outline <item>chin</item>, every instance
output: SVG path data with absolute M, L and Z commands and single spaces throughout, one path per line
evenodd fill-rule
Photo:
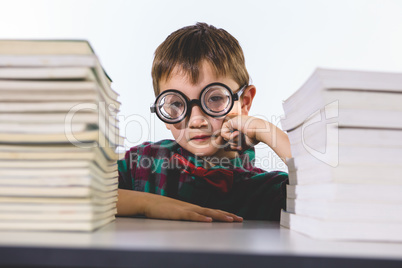
M 218 148 L 197 148 L 191 147 L 187 149 L 187 150 L 194 154 L 194 155 L 199 156 L 205 157 L 206 156 L 213 156 L 218 150 Z
M 179 145 L 188 151 L 197 156 L 201 156 L 203 157 L 208 156 L 212 156 L 218 152 L 219 150 L 220 149 L 210 144 L 201 144 L 203 145 L 197 144 L 193 144 L 189 143 L 181 144 L 179 142 Z
M 215 143 L 218 141 L 212 141 L 214 142 L 197 143 L 193 143 L 191 142 L 187 143 L 183 146 L 181 146 L 195 155 L 205 157 L 209 156 L 213 156 L 218 152 L 219 152 L 222 146 L 218 143 Z

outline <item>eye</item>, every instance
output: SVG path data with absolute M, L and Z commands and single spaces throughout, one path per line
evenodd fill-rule
M 218 102 L 222 101 L 224 97 L 221 95 L 214 95 L 216 96 L 211 96 L 208 101 L 211 102 Z
M 178 101 L 171 103 L 168 105 L 172 108 L 179 108 L 183 107 L 183 103 Z

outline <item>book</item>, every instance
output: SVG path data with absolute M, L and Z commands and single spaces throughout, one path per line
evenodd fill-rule
M 359 71 L 335 70 L 318 68 L 314 72 L 301 88 L 283 102 L 283 107 L 286 117 L 281 120 L 281 125 L 284 130 L 291 130 L 301 125 L 307 119 L 322 109 L 330 110 L 335 105 L 341 125 L 347 125 L 371 127 L 375 127 L 402 128 L 401 121 L 397 119 L 401 116 L 402 85 L 402 74 L 398 73 Z M 390 122 L 386 121 L 386 115 L 391 115 L 396 122 Z M 303 105 L 308 97 L 309 105 Z
M 299 158 L 302 161 L 310 161 L 310 164 L 317 163 L 327 164 L 334 167 L 346 164 L 362 164 L 360 165 L 390 164 L 394 165 L 400 163 L 402 156 L 402 152 L 401 148 L 381 147 L 350 146 L 341 144 L 337 146 L 327 146 L 326 151 L 322 152 L 313 150 L 306 150 L 306 148 L 302 146 L 296 146 L 292 147 L 292 155 L 295 159 L 294 161 L 295 165 L 300 166 Z
M 5 212 L 0 212 L 0 220 L 5 221 L 30 221 L 45 222 L 51 220 L 63 221 L 67 222 L 82 221 L 94 221 L 112 217 L 117 213 L 116 208 L 103 212 L 84 212 L 78 213 L 80 212 L 73 212 L 65 213 L 37 212 L 34 213 L 30 212 L 19 213 Z
M 93 48 L 87 40 L 0 40 L 0 54 L 5 54 L 0 57 L 0 66 L 14 67 L 37 66 L 82 66 L 93 67 L 97 78 L 101 84 L 112 98 L 117 98 L 118 94 L 110 88 L 111 80 L 100 64 L 99 60 L 96 56 Z
M 1 178 L 0 183 L 0 189 L 4 188 L 9 190 L 9 187 L 41 187 L 81 187 L 86 187 L 101 191 L 106 192 L 117 189 L 118 177 L 114 178 L 106 179 L 101 180 L 95 176 L 64 176 L 56 175 L 53 177 L 42 178 L 40 177 L 33 177 L 23 178 L 16 176 L 5 176 Z
M 100 65 L 100 63 L 96 55 L 55 55 L 57 54 L 49 55 L 37 55 L 39 54 L 27 55 L 24 54 L 20 55 L 5 55 L 0 53 L 0 67 L 3 68 L 61 68 L 70 67 L 74 68 L 78 67 L 91 68 L 92 72 L 97 80 L 102 86 L 107 93 L 110 98 L 115 99 L 120 95 L 111 88 L 111 81 Z
M 282 127 L 287 131 L 291 147 L 292 158 L 287 159 L 289 174 L 289 184 L 287 188 L 286 210 L 281 212 L 281 225 L 314 238 L 344 240 L 402 241 L 402 218 L 398 212 L 402 209 L 402 168 L 401 164 L 402 158 L 402 74 L 398 73 L 317 69 L 310 77 L 305 84 L 282 104 L 286 115 L 281 121 Z
M 316 122 L 310 124 L 307 120 L 306 122 L 307 126 L 305 128 L 301 127 L 295 129 L 287 132 L 291 146 L 308 147 L 315 149 L 313 150 L 321 151 L 325 151 L 326 146 L 336 146 L 340 145 L 366 147 L 383 147 L 402 148 L 402 130 L 397 129 L 377 128 L 349 127 L 342 127 L 334 123 L 329 123 L 324 121 Z
M 31 167 L 21 167 L 17 170 L 9 167 L 4 168 L 0 167 L 0 185 L 8 180 L 9 184 L 20 183 L 19 181 L 28 181 L 24 185 L 32 182 L 36 179 L 38 184 L 40 182 L 54 185 L 59 181 L 66 183 L 68 179 L 77 182 L 82 179 L 86 184 L 88 180 L 109 184 L 113 184 L 117 182 L 116 178 L 118 177 L 117 165 L 110 166 L 108 171 L 104 171 L 104 167 L 99 167 L 95 162 L 91 162 L 88 166 L 84 167 L 51 167 L 47 166 L 37 167 L 39 166 Z M 35 164 L 41 161 L 33 161 Z M 8 161 L 11 162 L 20 162 L 18 161 Z
M 115 220 L 115 215 L 101 219 L 95 220 L 66 221 L 31 221 L 24 220 L 18 221 L 14 220 L 6 221 L 0 221 L 0 230 L 10 230 L 33 231 L 77 231 L 88 232 L 93 231 Z
M 402 214 L 395 212 L 402 211 L 402 203 L 388 202 L 367 202 L 357 201 L 353 202 L 329 200 L 326 199 L 318 201 L 313 199 L 294 199 L 288 198 L 286 201 L 286 211 L 290 213 L 326 220 L 358 221 L 380 222 L 385 221 L 402 222 Z M 349 209 L 353 206 L 353 210 Z
M 65 81 L 55 80 L 46 81 L 40 80 L 0 80 L 0 93 L 5 95 L 20 94 L 18 101 L 33 102 L 29 95 L 34 94 L 41 94 L 46 93 L 55 95 L 56 94 L 72 92 L 76 94 L 87 94 L 92 92 L 96 93 L 90 101 L 95 102 L 103 102 L 108 105 L 109 111 L 113 115 L 118 112 L 121 103 L 116 99 L 109 96 L 101 89 L 98 82 L 87 80 L 69 80 Z M 4 99 L 0 101 L 7 103 Z M 63 101 L 63 99 L 58 99 L 59 101 Z M 44 102 L 43 100 L 38 101 Z
M 29 99 L 31 102 L 58 101 L 65 101 L 69 102 L 73 101 L 90 102 L 97 99 L 97 95 L 95 92 L 87 91 L 80 91 L 75 94 L 73 94 L 66 92 L 45 92 L 47 91 L 40 92 L 36 92 L 33 94 L 29 91 L 15 91 L 11 92 L 2 92 L 2 102 L 8 102 L 21 103 L 21 95 L 26 95 L 26 96 L 30 95 Z
M 66 114 L 53 112 L 54 113 L 38 112 L 32 112 L 28 113 L 20 112 L 13 113 L 0 113 L 0 121 L 4 123 L 13 123 L 17 122 L 22 123 L 58 123 L 66 121 Z M 73 123 L 99 124 L 99 120 L 103 120 L 99 113 L 93 112 L 95 110 L 76 111 L 70 121 Z M 117 127 L 119 120 L 113 117 L 109 117 L 108 123 Z
M 3 197 L 0 204 L 0 213 L 18 212 L 31 213 L 54 213 L 63 214 L 86 213 L 100 213 L 112 210 L 116 208 L 115 206 L 116 198 L 110 199 L 109 203 L 97 204 L 93 202 L 87 203 L 65 203 L 55 200 L 51 200 L 54 202 L 45 202 L 50 199 L 43 199 L 46 201 L 37 201 L 41 198 L 32 198 L 29 200 L 25 200 L 21 198 L 14 198 L 14 201 L 9 202 L 5 202 Z
M 111 87 L 111 81 L 89 43 L 84 40 L 0 40 L 0 229 L 11 230 L 48 230 L 71 231 L 91 231 L 114 220 L 116 212 L 118 180 L 117 161 L 121 156 L 116 151 L 123 142 L 123 138 L 119 135 L 118 118 L 120 103 L 117 99 L 119 95 Z
M 364 202 L 389 202 L 402 203 L 402 184 L 397 185 L 377 184 L 363 184 L 365 183 L 357 184 L 348 183 L 343 184 L 339 183 L 320 183 L 322 184 L 300 185 L 287 185 L 287 197 L 293 199 L 314 200 L 319 203 L 323 200 L 339 201 Z M 353 210 L 353 206 L 351 206 L 349 210 Z
M 14 185 L 0 186 L 0 196 L 29 197 L 48 197 L 50 198 L 55 196 L 59 197 L 80 198 L 89 198 L 93 196 L 100 198 L 109 198 L 117 196 L 117 184 L 110 187 L 106 187 L 102 190 L 96 189 L 93 187 L 88 187 L 88 185 L 81 185 L 75 186 L 71 185 L 67 187 L 65 186 L 40 186 L 36 187 L 32 186 L 25 186 L 23 187 Z
M 12 68 L 4 67 L 0 68 L 0 80 L 58 80 L 85 80 L 96 81 L 96 78 L 93 69 L 87 67 L 83 67 L 77 66 L 79 67 L 28 67 Z
M 34 197 L 22 197 L 4 196 L 0 196 L 0 204 L 9 207 L 13 205 L 21 205 L 25 209 L 30 208 L 31 205 L 36 206 L 39 210 L 41 206 L 47 208 L 49 205 L 60 206 L 66 206 L 71 205 L 75 207 L 83 208 L 85 210 L 95 210 L 97 206 L 103 207 L 117 202 L 117 195 L 106 198 L 101 198 L 94 196 L 78 198 L 60 197 L 54 196 L 50 198 Z
M 20 169 L 28 169 L 32 168 L 43 169 L 53 168 L 64 169 L 78 169 L 85 168 L 93 170 L 96 170 L 96 172 L 107 172 L 105 173 L 113 172 L 117 170 L 117 165 L 115 161 L 103 161 L 104 165 L 101 165 L 95 161 L 82 159 L 75 159 L 71 160 L 65 159 L 27 159 L 18 159 L 18 162 L 11 159 L 0 159 L 0 168 L 6 168 L 15 170 Z
M 77 128 L 81 130 L 85 128 L 92 128 L 96 125 L 111 142 L 115 144 L 121 144 L 122 139 L 117 135 L 118 131 L 116 115 L 120 105 L 118 101 L 107 96 L 100 89 L 98 82 L 94 80 L 92 75 L 91 81 L 83 80 L 60 80 L 64 77 L 57 77 L 56 74 L 62 72 L 64 68 L 38 68 L 41 69 L 57 69 L 53 74 L 52 78 L 57 80 L 24 80 L 21 73 L 15 71 L 21 80 L 12 80 L 8 79 L 0 80 L 0 93 L 4 96 L 0 101 L 0 114 L 19 113 L 23 112 L 26 114 L 34 112 L 38 117 L 51 112 L 65 115 L 61 117 L 60 115 L 58 125 L 53 122 L 47 122 L 42 118 L 43 124 L 36 127 L 34 123 L 29 130 L 29 124 L 14 121 L 12 126 L 6 124 L 2 129 L 7 129 L 11 132 L 15 132 L 19 133 L 24 131 L 41 133 L 48 132 L 60 132 L 72 131 L 72 128 Z M 82 110 L 98 114 L 98 119 L 95 123 L 94 120 L 86 126 L 82 122 L 76 127 L 75 115 L 81 113 Z M 87 74 L 93 72 L 88 68 L 80 68 L 86 70 Z M 43 78 L 43 73 L 37 72 L 38 78 Z M 8 68 L 8 73 L 12 73 L 12 69 L 20 70 L 16 68 Z M 77 90 L 77 94 L 71 94 L 71 90 Z M 36 72 L 33 72 L 30 76 L 32 78 Z M 23 68 L 26 73 L 29 69 Z M 71 69 L 67 67 L 67 71 Z
M 324 220 L 312 217 L 305 216 L 282 211 L 281 214 L 281 226 L 285 227 L 317 239 L 321 239 L 347 241 L 367 241 L 398 242 L 402 241 L 402 223 L 393 221 L 383 222 L 368 221 L 362 220 L 356 221 Z
M 0 133 L 0 140 L 2 143 L 15 144 L 42 144 L 46 143 L 50 144 L 63 143 L 70 143 L 75 146 L 85 148 L 99 147 L 104 149 L 111 157 L 115 159 L 120 156 L 113 156 L 115 148 L 122 145 L 124 141 L 122 137 L 118 136 L 115 137 L 111 136 L 107 139 L 103 134 L 103 133 L 97 130 L 88 130 L 88 131 L 65 133 L 44 134 L 40 133 L 29 133 L 31 134 L 23 133 Z M 23 157 L 19 159 L 24 159 Z
M 40 67 L 44 68 L 67 67 L 85 67 L 96 68 L 97 65 L 100 64 L 98 59 L 96 55 L 90 54 L 86 55 L 82 54 L 68 54 L 70 55 L 56 54 L 49 55 L 47 54 L 16 54 L 12 55 L 4 54 L 0 52 L 0 67 L 9 68 L 35 68 Z M 109 92 L 112 97 L 117 98 L 118 94 L 117 93 Z M 111 81 L 108 78 L 107 82 L 110 87 Z
M 122 145 L 121 140 L 122 139 L 119 135 L 118 127 L 112 125 L 107 122 L 103 122 L 100 120 L 95 123 L 74 122 L 67 117 L 66 116 L 66 121 L 61 123 L 52 123 L 46 122 L 28 123 L 14 122 L 0 123 L 0 133 L 9 134 L 15 134 L 26 135 L 25 140 L 29 141 L 31 136 L 34 143 L 35 139 L 33 135 L 43 134 L 41 135 L 53 135 L 57 137 L 61 135 L 65 135 L 65 140 L 74 140 L 75 135 L 80 135 L 81 133 L 88 132 L 99 129 L 102 134 L 101 138 L 107 139 L 108 143 L 113 144 L 117 146 Z M 7 139 L 5 135 L 3 139 Z
M 402 180 L 399 175 L 402 174 L 402 167 L 390 164 L 391 163 L 384 164 L 370 163 L 350 164 L 341 164 L 335 167 L 323 163 L 316 159 L 311 159 L 311 161 L 299 162 L 300 169 L 296 168 L 292 157 L 287 161 L 289 178 L 289 184 L 294 185 L 314 184 L 325 183 L 340 183 L 345 184 L 349 183 L 356 184 L 402 184 Z M 317 165 L 313 166 L 315 162 Z
M 57 124 L 58 123 L 25 123 L 23 124 L 14 122 L 12 123 L 4 123 L 0 122 L 0 132 L 7 133 L 24 133 L 41 134 L 45 134 L 64 133 L 66 128 L 67 128 L 65 124 L 61 123 Z M 92 130 L 98 126 L 94 125 L 83 123 L 74 123 L 67 126 L 73 133 L 78 132 L 84 132 L 88 130 Z
M 63 221 L 67 222 L 82 221 L 94 221 L 112 217 L 117 213 L 116 207 L 109 210 L 102 212 L 87 212 L 89 211 L 81 212 L 72 211 L 52 212 L 46 212 L 40 211 L 32 212 L 28 211 L 16 212 L 0 212 L 0 221 L 34 221 L 38 222 L 55 221 Z
M 71 166 L 67 168 L 65 167 L 46 167 L 46 168 L 34 166 L 29 168 L 27 167 L 21 168 L 17 170 L 14 168 L 6 167 L 8 168 L 0 167 L 0 181 L 7 176 L 19 176 L 23 178 L 28 178 L 37 176 L 42 178 L 53 177 L 57 172 L 61 174 L 60 177 L 86 176 L 95 176 L 98 178 L 107 179 L 114 178 L 118 176 L 117 165 L 115 165 L 113 171 L 105 172 L 93 162 L 86 166 L 81 168 L 77 167 L 72 168 Z M 39 163 L 37 161 L 33 163 Z
M 45 55 L 90 55 L 94 54 L 94 50 L 88 41 L 84 40 L 13 40 L 9 39 L 9 40 L 4 39 L 0 41 L 0 54 L 15 55 L 30 55 L 34 54 Z
M 402 159 L 402 130 L 396 129 L 351 127 L 340 127 L 336 124 L 321 121 L 311 123 L 308 119 L 305 123 L 307 128 L 299 127 L 288 132 L 288 136 L 291 144 L 291 149 L 293 158 L 287 161 L 289 172 L 290 183 L 294 184 L 319 183 L 333 181 L 333 182 L 356 183 L 395 183 L 400 184 L 402 180 L 397 178 L 402 170 L 402 167 L 398 165 Z M 384 172 L 387 172 L 388 176 L 383 176 Z M 381 182 L 377 179 L 381 177 Z
M 91 142 L 76 144 L 62 143 L 56 144 L 41 142 L 35 143 L 31 141 L 27 141 L 26 143 L 12 144 L 0 144 L 0 155 L 2 155 L 4 159 L 34 159 L 35 155 L 39 159 L 48 159 L 52 160 L 59 159 L 78 159 L 93 160 L 95 155 L 98 155 L 102 157 L 106 160 L 117 161 L 122 156 L 115 152 L 115 147 L 108 144 L 102 145 L 97 142 Z M 64 153 L 65 157 L 62 156 Z

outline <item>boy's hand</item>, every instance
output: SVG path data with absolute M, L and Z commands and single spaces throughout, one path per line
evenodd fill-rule
M 118 214 L 119 216 L 140 215 L 144 215 L 149 218 L 175 220 L 181 220 L 205 222 L 219 221 L 226 222 L 242 222 L 243 219 L 231 213 L 219 210 L 206 208 L 171 198 L 154 194 L 128 190 L 119 189 L 119 196 L 117 204 Z
M 145 210 L 145 216 L 149 218 L 154 218 L 174 220 L 182 220 L 204 222 L 220 221 L 227 222 L 240 222 L 244 219 L 235 215 L 224 211 L 213 209 L 206 208 L 202 207 L 192 204 L 169 198 L 165 198 L 162 196 L 158 196 L 159 198 L 153 202 L 149 203 Z
M 227 141 L 230 146 L 230 149 L 239 151 L 243 151 L 261 142 L 267 144 L 286 164 L 286 159 L 291 157 L 290 143 L 287 134 L 271 123 L 262 119 L 257 118 L 245 115 L 238 115 L 236 116 L 228 116 L 222 126 L 221 133 L 222 138 Z
M 239 151 L 243 151 L 259 143 L 261 140 L 259 133 L 264 132 L 266 133 L 270 131 L 270 127 L 268 123 L 261 119 L 249 116 L 243 115 L 237 116 L 228 116 L 222 126 L 221 135 L 225 141 L 227 141 L 230 146 L 230 149 Z

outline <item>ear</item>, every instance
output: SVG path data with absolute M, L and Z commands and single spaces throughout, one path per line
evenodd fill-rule
M 252 85 L 251 85 L 247 87 L 242 95 L 241 100 L 241 114 L 244 115 L 248 115 L 249 112 L 251 108 L 252 102 L 256 93 L 256 87 Z

